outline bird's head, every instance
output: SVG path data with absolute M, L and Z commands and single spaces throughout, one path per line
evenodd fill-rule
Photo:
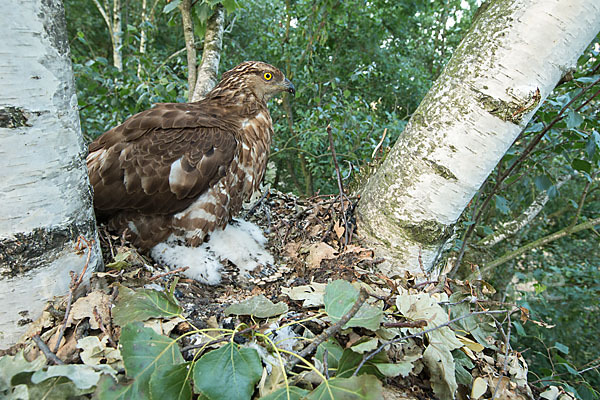
M 222 74 L 221 80 L 215 89 L 224 88 L 250 90 L 258 98 L 266 101 L 278 93 L 285 91 L 295 95 L 295 88 L 291 81 L 287 79 L 281 71 L 272 65 L 263 62 L 255 61 L 247 61 Z

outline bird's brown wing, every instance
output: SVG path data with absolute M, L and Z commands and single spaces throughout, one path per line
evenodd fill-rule
M 222 108 L 194 104 L 162 104 L 133 116 L 121 125 L 105 133 L 90 145 L 87 161 L 90 180 L 94 188 L 94 206 L 101 215 L 108 215 L 125 210 L 138 211 L 145 214 L 170 214 L 183 210 L 196 198 L 225 175 L 238 149 L 235 132 L 239 129 L 239 122 L 228 120 Z

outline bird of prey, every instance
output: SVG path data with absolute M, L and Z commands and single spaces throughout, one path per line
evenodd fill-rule
M 211 231 L 224 228 L 260 184 L 265 171 L 273 132 L 272 122 L 267 106 L 268 98 L 285 91 L 295 95 L 295 88 L 279 69 L 263 62 L 247 61 L 224 73 L 220 82 L 203 100 L 191 103 L 163 103 L 130 117 L 122 124 L 106 132 L 89 145 L 87 164 L 90 180 L 94 190 L 94 206 L 99 219 L 108 221 L 108 227 L 121 233 L 140 249 L 147 250 L 159 243 L 168 240 L 194 247 L 200 245 Z

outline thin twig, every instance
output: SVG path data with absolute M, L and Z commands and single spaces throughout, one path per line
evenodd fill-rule
M 225 341 L 230 341 L 231 337 L 225 336 L 224 337 L 213 340 L 207 343 L 203 343 L 195 345 L 190 345 L 183 348 L 181 350 L 182 353 L 198 348 L 208 347 Z M 235 336 L 240 336 L 245 334 L 251 331 L 256 328 L 256 326 L 252 326 L 235 333 Z
M 91 256 L 93 240 L 88 241 L 83 236 L 79 236 L 75 247 L 77 251 L 82 250 L 82 246 L 85 244 L 88 250 L 86 261 L 80 275 L 75 274 L 73 271 L 70 271 L 71 280 L 69 293 L 63 323 L 59 332 L 58 339 L 56 342 L 53 353 L 57 352 L 59 348 L 65 332 L 71 308 L 74 295 L 75 292 L 81 283 L 88 267 Z
M 350 310 L 345 315 L 341 317 L 339 321 L 314 338 L 311 343 L 300 352 L 299 357 L 303 358 L 312 353 L 319 345 L 339 331 L 358 311 L 369 296 L 365 289 L 361 289 L 358 298 Z M 287 371 L 291 371 L 296 365 L 301 358 L 295 357 L 289 363 L 287 367 Z
M 173 274 L 185 271 L 190 268 L 187 266 L 185 267 L 180 267 L 176 269 L 163 273 L 156 275 L 150 278 L 149 281 L 153 281 L 162 277 L 164 277 Z
M 105 326 L 99 313 L 96 306 L 94 306 L 93 311 L 93 315 L 101 330 L 107 337 L 112 347 L 117 348 L 117 345 L 113 339 L 111 334 Z
M 419 332 L 410 335 L 397 338 L 386 342 L 381 345 L 375 350 L 368 354 L 363 357 L 363 359 L 353 374 L 353 376 L 356 376 L 365 363 L 372 358 L 377 354 L 383 350 L 387 346 L 393 344 L 412 338 L 419 337 L 431 332 L 459 321 L 466 318 L 477 315 L 484 314 L 505 313 L 510 312 L 507 310 L 492 310 L 488 311 L 478 311 L 463 315 L 438 326 Z
M 343 188 L 341 175 L 339 167 L 337 160 L 335 148 L 332 134 L 332 130 L 331 125 L 328 125 L 326 129 L 329 137 L 330 148 L 332 155 L 337 178 L 340 199 L 342 216 L 345 228 L 343 250 L 345 250 L 348 243 L 348 236 L 349 232 L 347 218 L 346 218 L 344 198 L 345 196 Z
M 45 356 L 48 362 L 52 362 L 56 365 L 64 365 L 64 363 L 61 359 L 56 356 L 56 354 L 51 351 L 46 344 L 41 338 L 40 336 L 36 334 L 32 338 L 35 343 Z
M 510 347 L 511 323 L 510 317 L 510 313 L 507 313 L 507 320 L 508 324 L 507 333 L 505 334 L 504 330 L 499 322 L 494 318 L 495 323 L 502 333 L 505 340 L 505 349 L 504 360 L 500 378 L 496 386 L 492 396 L 491 400 L 495 399 L 499 389 L 502 382 L 502 379 L 506 374 L 508 363 L 508 355 Z
M 383 134 L 379 142 L 376 146 L 372 153 L 372 154 L 371 158 L 374 159 L 377 152 L 380 148 L 386 136 L 388 128 L 385 128 L 383 132 Z

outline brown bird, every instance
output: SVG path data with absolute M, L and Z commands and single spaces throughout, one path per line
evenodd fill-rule
M 107 220 L 110 229 L 123 233 L 133 244 L 142 249 L 148 249 L 167 239 L 193 246 L 201 244 L 207 235 L 216 229 L 224 228 L 259 185 L 265 172 L 273 131 L 272 122 L 267 106 L 268 99 L 284 90 L 295 95 L 295 88 L 279 69 L 263 62 L 247 61 L 224 73 L 220 82 L 204 99 L 193 103 L 163 103 L 130 117 L 122 124 L 106 132 L 90 144 L 87 162 L 90 180 L 94 190 L 94 206 L 99 219 Z

